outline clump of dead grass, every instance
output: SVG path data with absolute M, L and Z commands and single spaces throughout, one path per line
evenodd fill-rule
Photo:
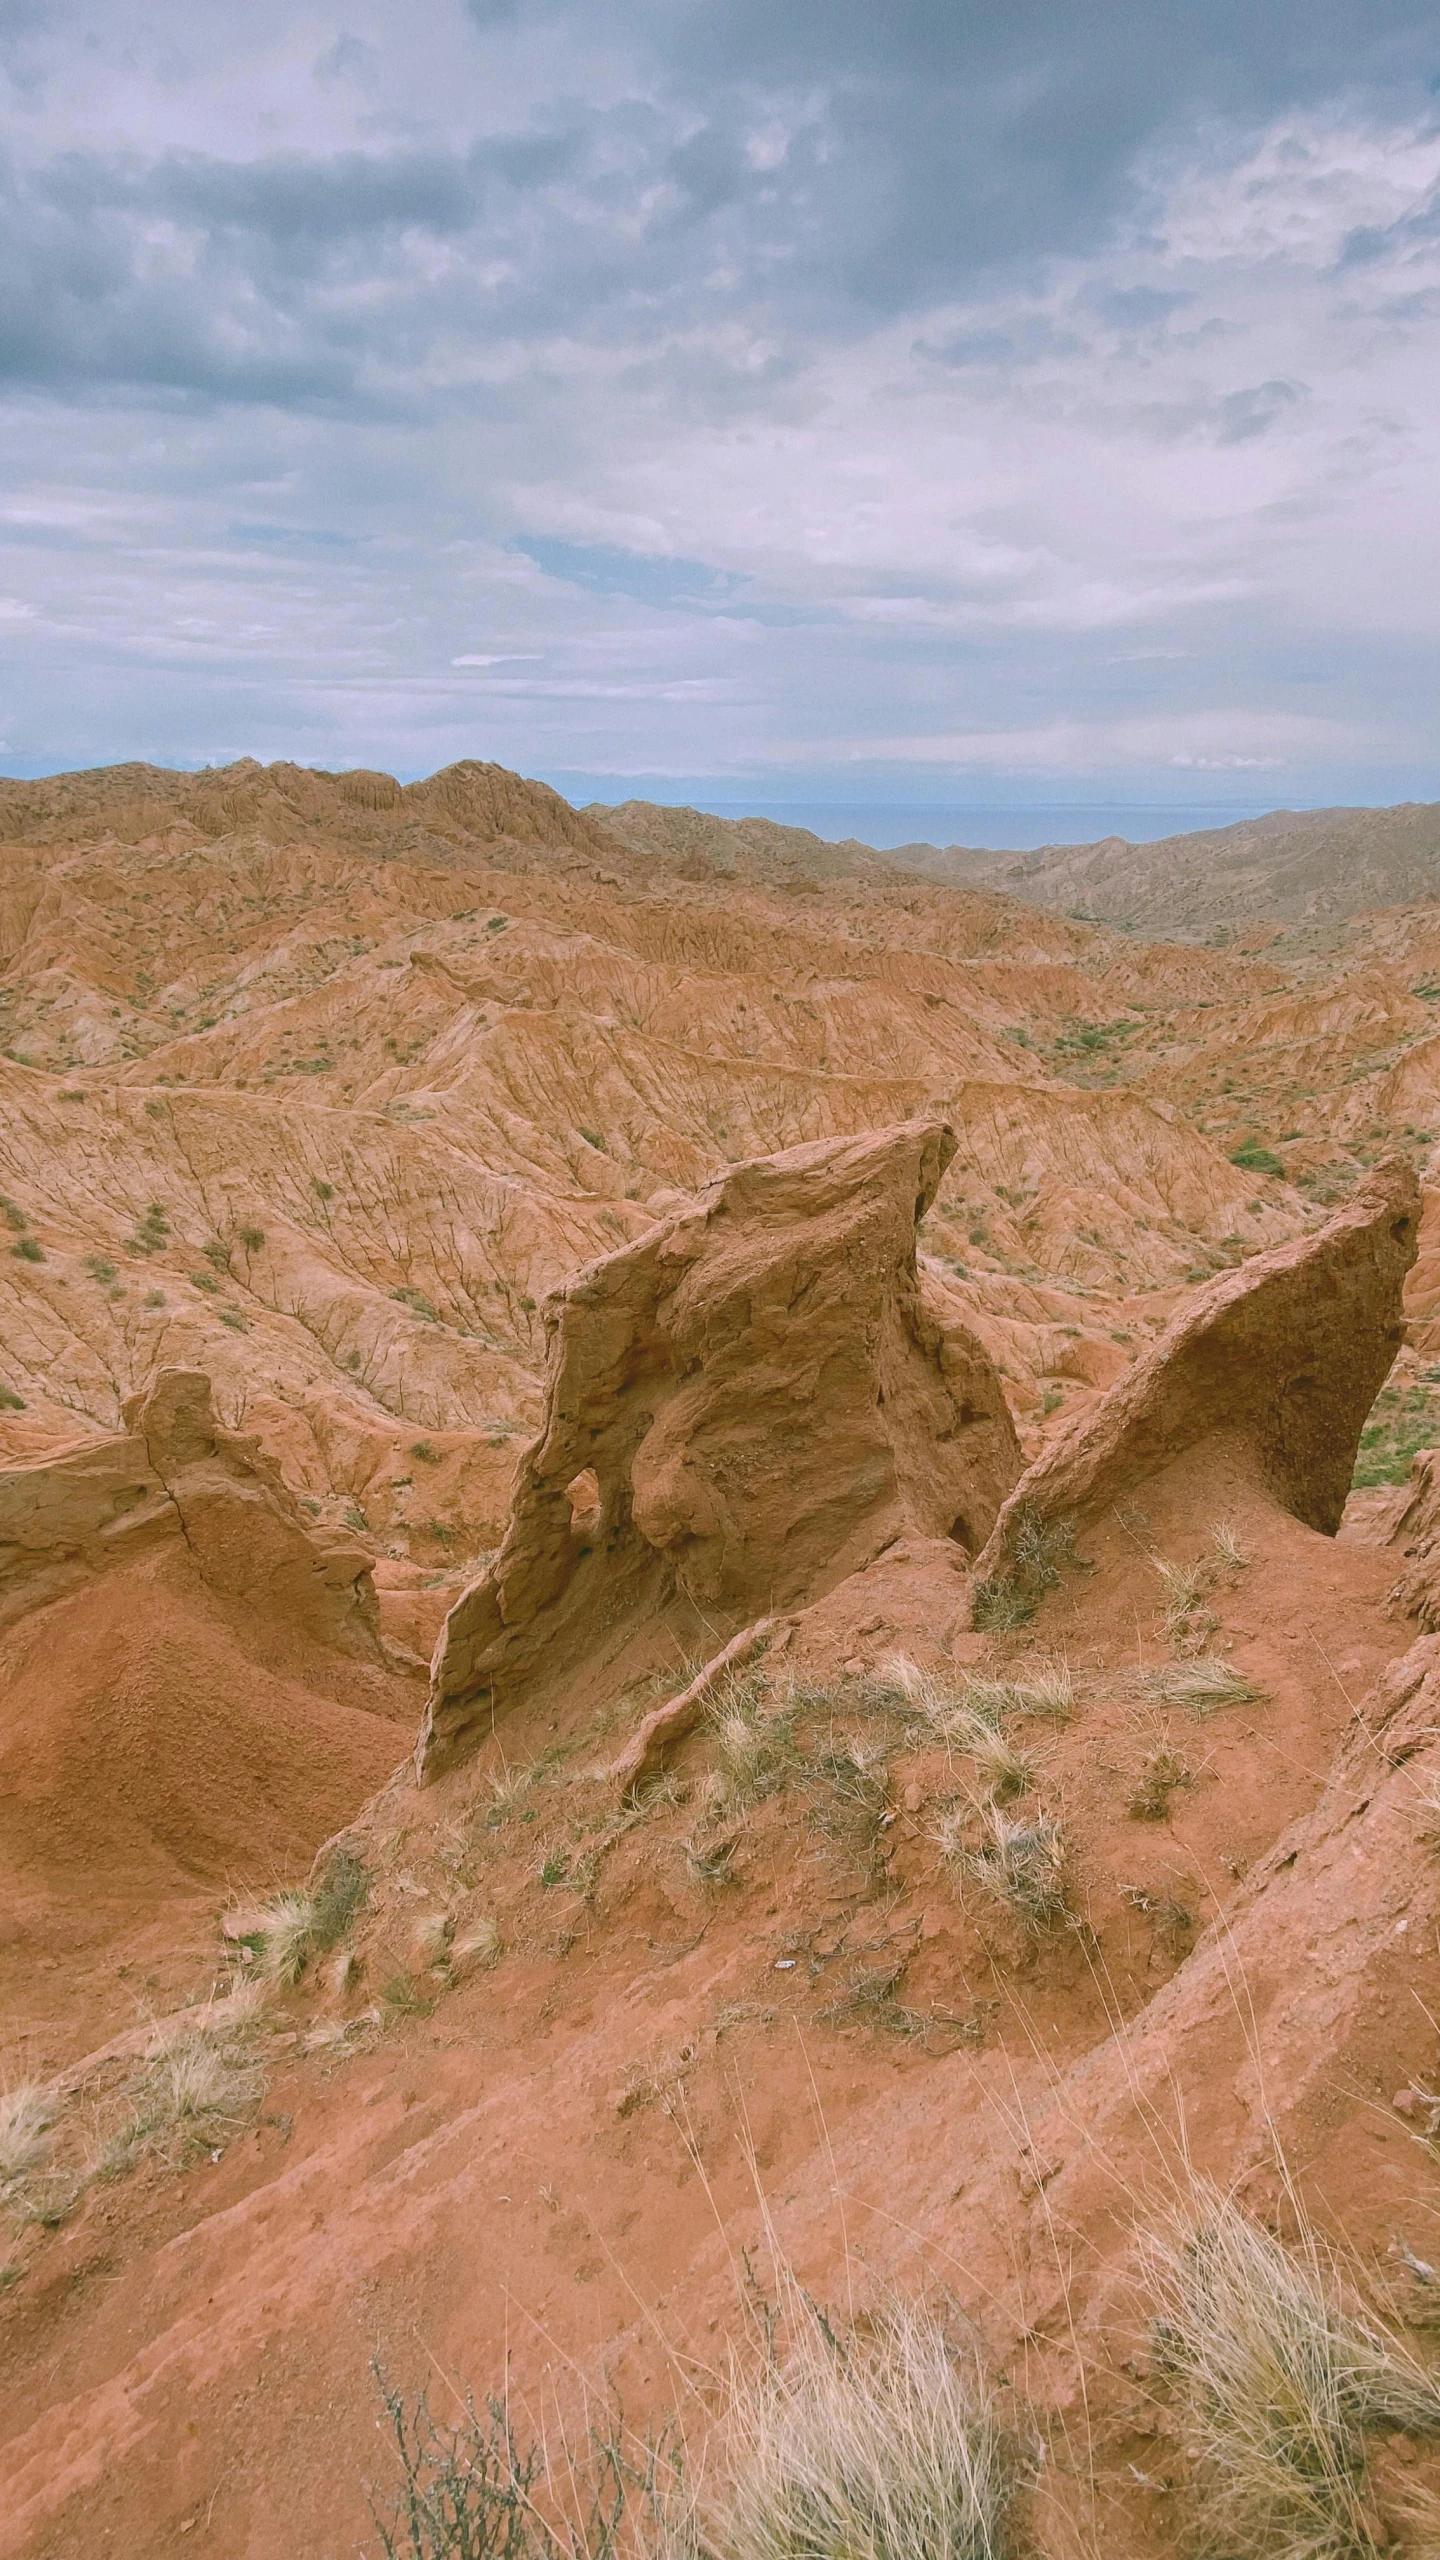
M 1166 1705 L 1184 1708 L 1196 1716 L 1205 1717 L 1221 1708 L 1262 1702 L 1265 1692 L 1223 1655 L 1202 1653 L 1192 1658 L 1165 1665 L 1141 1676 L 1138 1685 L 1141 1696 Z
M 1004 2421 L 973 2331 L 894 2297 L 864 2324 L 837 2325 L 784 2272 L 780 2306 L 761 2300 L 757 2321 L 763 2345 L 731 2359 L 719 2421 L 703 2482 L 677 2426 L 640 2440 L 613 2404 L 596 2413 L 579 2444 L 558 2424 L 522 2441 L 507 2401 L 465 2402 L 457 2425 L 436 2423 L 423 2392 L 411 2403 L 375 2369 L 399 2483 L 387 2506 L 371 2504 L 385 2560 L 1017 2560 L 1020 2505 L 1034 2458 Z
M 1156 2362 L 1181 2395 L 1195 2457 L 1209 2547 L 1237 2560 L 1369 2560 L 1384 2547 L 1368 2472 L 1367 2435 L 1376 2430 L 1440 2437 L 1440 2394 L 1435 2379 L 1390 2328 L 1361 2308 L 1334 2259 L 1302 2217 L 1297 2243 L 1287 2248 L 1219 2189 L 1199 2180 L 1181 2207 L 1146 2243 L 1144 2265 L 1153 2306 Z
M 1215 1558 L 1206 1556 L 1186 1565 L 1152 1556 L 1150 1565 L 1160 1582 L 1162 1591 L 1162 1612 L 1165 1635 L 1177 1655 L 1186 1656 L 1198 1652 L 1216 1632 L 1218 1623 L 1206 1605 L 1219 1574 Z
M 907 1719 L 938 1740 L 952 1741 L 978 1723 L 996 1731 L 1011 1717 L 1022 1716 L 1064 1725 L 1075 1714 L 1079 1688 L 1067 1662 L 1060 1660 L 1038 1660 L 1024 1674 L 1006 1678 L 979 1673 L 965 1673 L 957 1677 L 922 1671 L 905 1657 L 894 1657 L 882 1667 L 882 1674 L 895 1690 Z
M 977 1630 L 1005 1631 L 1030 1621 L 1042 1598 L 1060 1582 L 1062 1568 L 1077 1563 L 1074 1548 L 1076 1524 L 1073 1518 L 1049 1520 L 1030 1510 L 1020 1513 L 1009 1535 L 1007 1569 L 972 1586 L 970 1619 Z
M 107 2178 L 125 2173 L 143 2153 L 178 2166 L 196 2150 L 220 2145 L 252 2111 L 264 2090 L 264 2074 L 254 2050 L 253 2031 L 262 1996 L 258 1984 L 250 1999 L 239 1993 L 205 2011 L 183 2013 L 163 2023 L 154 2048 L 127 2082 L 123 2095 L 125 2115 L 103 2140 L 90 2166 L 91 2174 Z
M 777 1705 L 769 1705 L 763 1683 L 753 1675 L 727 1681 L 718 1690 L 706 1717 L 714 1740 L 715 1765 L 707 1798 L 712 1819 L 747 1808 L 778 1791 L 799 1767 L 794 1732 L 798 1704 L 785 1694 Z
M 1194 1774 L 1180 1754 L 1167 1742 L 1159 1744 L 1147 1754 L 1131 1786 L 1126 1809 L 1132 1819 L 1157 1822 L 1169 1819 L 1171 1794 L 1194 1783 Z
M 789 2352 L 732 2381 L 723 2489 L 705 2520 L 701 2549 L 719 2560 L 881 2560 L 999 2560 L 1011 2550 L 1015 2503 L 1025 2472 L 1024 2460 L 1000 2419 L 978 2352 L 969 2339 L 956 2351 L 934 2315 L 896 2299 L 887 2304 L 865 2333 L 838 2330 L 792 2285 Z
M 298 1982 L 311 1964 L 337 1946 L 368 1897 L 369 1881 L 364 1865 L 346 1850 L 336 1853 L 314 1887 L 287 1889 L 273 1896 L 258 1914 L 254 1927 L 245 1932 L 239 1944 L 250 1951 L 260 1977 L 287 1987 Z
M 0 2197 L 10 2198 L 45 2163 L 54 2112 L 51 2096 L 41 2083 L 26 2079 L 0 2091 Z
M 961 1876 L 973 1881 L 1011 1913 L 1026 1931 L 1038 1933 L 1067 1918 L 1069 1910 L 1068 1845 L 1061 1824 L 1041 1809 L 1025 1816 L 1013 1816 L 993 1801 L 979 1808 L 980 1823 L 978 1839 L 973 1818 L 961 1807 L 941 1819 L 935 1835 L 943 1857 Z
M 1239 1533 L 1233 1524 L 1228 1522 L 1217 1522 L 1211 1526 L 1211 1547 L 1221 1567 L 1228 1572 L 1237 1572 L 1246 1568 L 1252 1559 L 1242 1542 Z

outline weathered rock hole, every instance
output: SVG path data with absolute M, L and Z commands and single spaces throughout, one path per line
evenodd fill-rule
M 972 1553 L 974 1548 L 974 1539 L 969 1525 L 963 1516 L 957 1516 L 951 1525 L 947 1534 L 950 1540 L 965 1549 L 967 1553 Z

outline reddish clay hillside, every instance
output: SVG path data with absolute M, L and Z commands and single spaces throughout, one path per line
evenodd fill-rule
M 909 2305 L 974 2334 L 1010 2484 L 991 2559 L 1158 2560 L 1222 2529 L 1243 2553 L 1303 2549 L 1291 2473 L 1248 2543 L 1176 2289 L 1229 2238 L 1310 2291 L 1351 2362 L 1309 2548 L 1432 2552 L 1440 2423 L 1426 2344 L 1440 2215 L 1435 1507 L 1424 1360 L 1439 1291 L 1424 1097 L 1437 917 L 1363 918 L 1328 955 L 1175 951 L 904 878 L 735 878 L 637 852 L 515 778 L 469 766 L 424 786 L 246 768 L 6 787 L 0 1325 L 0 1769 L 3 2264 L 0 2554 L 213 2553 L 221 2560 L 321 2560 L 377 2542 L 366 2503 L 394 2489 L 369 2359 L 405 2394 L 504 2390 L 519 2441 L 577 2442 L 613 2387 L 639 2440 L 678 2413 L 695 2455 L 724 2436 L 729 2347 L 745 2362 L 756 2285 L 824 2303 L 848 2374 Z M 1179 2210 L 1189 2234 L 1165 2279 L 1155 2236 Z M 1340 2275 L 1305 2250 L 1315 2229 L 1349 2252 Z

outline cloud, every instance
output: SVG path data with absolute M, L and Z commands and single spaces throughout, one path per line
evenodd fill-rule
M 13 499 L 0 518 L 0 581 L 25 611 L 0 687 L 11 754 L 39 764 L 141 752 L 201 759 L 230 745 L 417 768 L 473 751 L 532 767 L 745 774 L 976 769 L 977 738 L 1033 771 L 1015 738 L 1119 772 L 1430 770 L 1432 723 L 1420 672 L 1440 611 L 1412 563 L 1436 534 L 1428 379 L 1440 296 L 1440 136 L 1429 90 L 1431 14 L 1406 0 L 1116 0 L 1101 13 L 1075 0 L 866 0 L 543 0 L 395 13 L 359 0 L 328 30 L 276 0 L 73 0 L 44 11 L 0 0 L 0 56 L 22 71 L 0 95 L 0 406 Z

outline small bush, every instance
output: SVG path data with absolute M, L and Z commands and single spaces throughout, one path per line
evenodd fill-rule
M 1236 1166 L 1247 1171 L 1283 1178 L 1285 1168 L 1278 1156 L 1255 1138 L 1248 1138 L 1230 1152 L 1229 1161 Z
M 47 1259 L 38 1239 L 30 1233 L 20 1234 L 9 1250 L 14 1257 L 31 1264 L 41 1264 Z
M 618 2407 L 577 2446 L 560 2437 L 552 2455 L 548 2446 L 521 2445 L 504 2404 L 492 2397 L 480 2412 L 467 2394 L 460 2423 L 448 2427 L 433 2420 L 423 2391 L 410 2407 L 373 2365 L 400 2474 L 399 2492 L 383 2510 L 370 2498 L 385 2560 L 620 2560 L 700 2560 L 684 2483 L 682 2446 L 675 2434 L 644 2444 L 631 2438 Z
M 26 1215 L 15 1201 L 7 1195 L 0 1195 L 0 1216 L 14 1233 L 23 1233 L 29 1222 Z
M 84 1256 L 82 1268 L 101 1285 L 107 1285 L 117 1278 L 117 1265 L 102 1253 L 93 1252 Z
M 11 1411 L 19 1412 L 27 1409 L 26 1401 L 17 1391 L 0 1381 L 0 1412 Z
M 373 2369 L 401 2474 L 401 2489 L 386 2512 L 370 2504 L 386 2560 L 526 2560 L 533 2541 L 533 2492 L 540 2466 L 540 2454 L 533 2446 L 522 2456 L 502 2405 L 491 2400 L 482 2418 L 468 2399 L 461 2427 L 444 2427 L 433 2421 L 423 2392 L 411 2410 L 375 2365 Z

